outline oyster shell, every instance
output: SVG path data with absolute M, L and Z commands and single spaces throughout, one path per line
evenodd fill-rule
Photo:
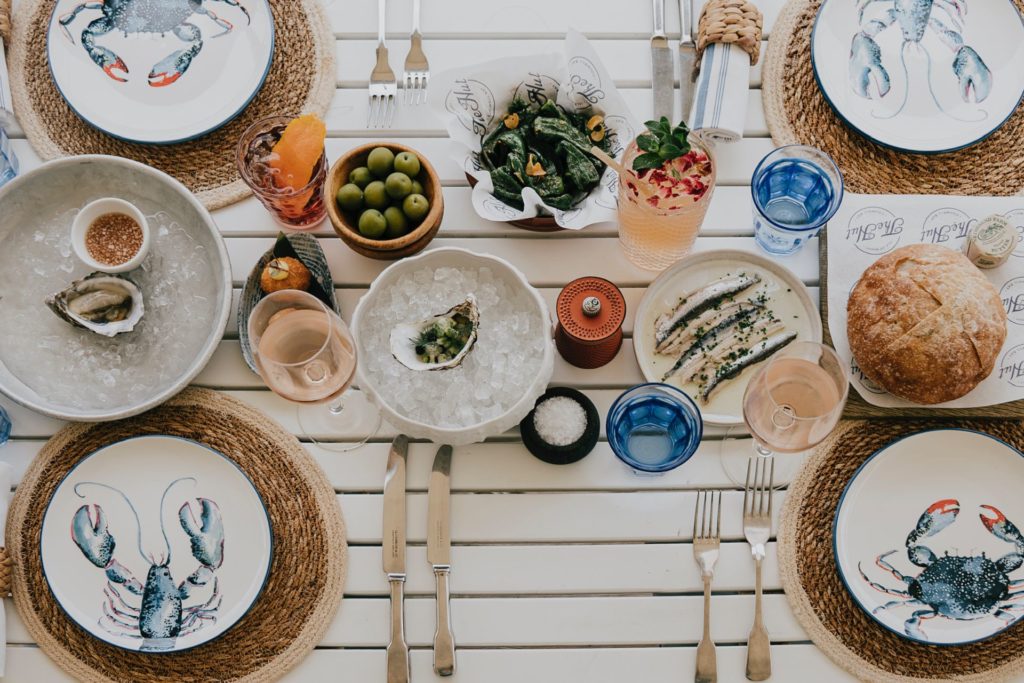
M 431 371 L 448 369 L 460 365 L 473 347 L 477 339 L 479 323 L 479 311 L 476 299 L 472 294 L 466 300 L 443 313 L 420 321 L 400 324 L 393 328 L 390 337 L 391 353 L 400 363 L 415 371 Z
M 74 325 L 104 336 L 111 337 L 121 333 L 132 331 L 144 315 L 143 296 L 137 285 L 125 277 L 95 272 L 73 283 L 67 288 L 48 297 L 45 303 L 61 318 Z

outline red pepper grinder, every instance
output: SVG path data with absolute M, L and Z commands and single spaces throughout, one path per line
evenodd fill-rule
M 556 305 L 557 324 L 555 332 L 556 346 L 564 359 L 577 367 L 589 369 L 605 365 L 614 358 L 622 344 L 623 335 L 621 327 L 626 315 L 626 307 L 624 297 L 616 285 L 600 277 L 588 276 L 570 282 L 559 294 Z

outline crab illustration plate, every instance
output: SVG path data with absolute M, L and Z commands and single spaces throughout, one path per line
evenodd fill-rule
M 1024 455 L 1002 441 L 978 431 L 943 429 L 916 433 L 889 444 L 866 460 L 849 482 L 838 506 L 833 532 L 836 563 L 843 582 L 854 601 L 880 625 L 907 639 L 934 645 L 959 645 L 983 640 L 1004 631 L 1021 618 L 1024 605 L 1024 536 L 1017 525 L 1024 523 L 1024 501 L 1018 488 L 1024 479 Z
M 862 135 L 878 143 L 904 152 L 937 153 L 959 149 L 979 142 L 999 128 L 1015 110 L 1024 95 L 1024 21 L 1011 0 L 823 0 L 817 16 L 811 39 L 811 55 L 815 77 L 826 99 L 839 117 Z
M 167 144 L 191 140 L 219 128 L 237 116 L 258 92 L 268 73 L 273 56 L 274 26 L 268 0 L 109 0 L 101 3 L 78 0 L 59 0 L 54 5 L 47 37 L 47 55 L 54 83 L 73 111 L 89 124 L 114 137 L 138 143 Z
M 83 458 L 57 487 L 45 511 L 41 533 L 41 558 L 46 580 L 58 604 L 74 622 L 97 639 L 128 650 L 157 653 L 184 651 L 212 640 L 232 627 L 247 613 L 263 589 L 271 563 L 272 537 L 269 518 L 260 496 L 246 475 L 223 455 L 197 442 L 170 436 L 142 436 L 111 444 Z
M 762 340 L 777 340 L 795 334 L 794 340 L 821 342 L 822 327 L 819 313 L 806 288 L 797 276 L 777 262 L 759 255 L 738 250 L 714 250 L 691 254 L 662 272 L 649 287 L 636 309 L 633 342 L 637 363 L 648 382 L 665 382 L 683 390 L 698 402 L 704 423 L 734 428 L 743 425 L 742 402 L 747 383 L 761 363 L 777 349 L 773 343 L 755 356 L 749 356 L 748 349 L 759 350 Z M 703 288 L 737 277 L 748 278 L 749 285 L 737 291 L 726 291 L 707 297 L 707 309 L 680 320 L 667 348 L 659 340 L 658 326 L 661 320 L 683 305 L 682 299 L 697 301 Z M 703 394 L 711 378 L 730 365 L 738 365 L 738 374 L 719 383 L 704 399 Z M 691 357 L 696 364 L 687 363 L 671 374 L 677 363 L 684 356 Z

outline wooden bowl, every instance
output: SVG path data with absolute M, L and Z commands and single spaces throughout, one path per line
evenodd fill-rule
M 438 232 L 442 221 L 444 209 L 442 186 L 435 169 L 423 154 L 407 146 L 392 142 L 381 141 L 367 144 L 354 148 L 334 162 L 328 173 L 326 184 L 326 199 L 328 215 L 336 233 L 355 252 L 367 257 L 382 260 L 394 260 L 415 254 L 425 248 Z M 386 147 L 395 153 L 408 152 L 415 154 L 421 163 L 421 171 L 418 177 L 424 188 L 424 195 L 430 203 L 430 209 L 419 225 L 407 234 L 395 239 L 384 240 L 368 238 L 359 233 L 357 225 L 344 213 L 340 210 L 334 197 L 353 169 L 366 165 L 368 155 L 375 147 Z
M 541 215 L 536 217 L 507 221 L 509 224 L 522 229 L 537 232 L 556 232 L 564 229 L 556 223 L 554 216 L 549 216 Z M 466 177 L 471 188 L 477 184 L 477 179 L 467 173 Z

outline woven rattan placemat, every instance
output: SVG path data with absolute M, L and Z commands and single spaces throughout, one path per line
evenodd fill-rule
M 771 30 L 763 70 L 763 106 L 770 133 L 776 145 L 805 144 L 817 147 L 829 153 L 840 167 L 848 190 L 859 193 L 888 194 L 1014 195 L 1024 192 L 1024 155 L 1020 154 L 1020 141 L 1024 135 L 1024 106 L 1020 106 L 1005 124 L 985 141 L 965 149 L 940 155 L 925 155 L 896 152 L 870 142 L 848 127 L 834 114 L 816 83 L 810 58 L 810 40 L 814 19 L 822 0 L 790 0 L 782 9 Z M 1024 10 L 1024 0 L 1014 0 L 1019 9 Z
M 27 471 L 12 501 L 6 532 L 7 549 L 13 562 L 12 591 L 16 607 L 34 641 L 63 669 L 80 680 L 126 683 L 224 681 L 273 681 L 292 668 L 320 642 L 335 615 L 343 593 L 347 561 L 345 528 L 334 492 L 322 470 L 294 437 L 256 410 L 242 402 L 216 392 L 192 388 L 150 412 L 118 422 L 67 425 L 46 444 Z M 149 434 L 174 435 L 204 443 L 233 460 L 253 482 L 268 510 L 275 543 L 268 583 L 252 608 L 241 621 L 213 641 L 182 653 L 153 655 L 121 650 L 92 637 L 72 622 L 55 602 L 42 574 L 39 543 L 43 514 L 55 488 L 75 463 L 100 447 L 125 438 Z
M 919 644 L 904 639 L 878 625 L 855 604 L 841 583 L 834 557 L 831 528 L 840 497 L 856 469 L 879 448 L 909 433 L 940 427 L 970 428 L 990 434 L 1024 450 L 1024 425 L 1014 420 L 876 420 L 872 421 L 845 421 L 818 450 L 789 488 L 780 521 L 778 537 L 778 560 L 783 586 L 796 617 L 815 644 L 837 664 L 860 679 L 890 683 L 938 681 L 993 682 L 1024 673 L 1024 628 L 1018 625 L 988 640 L 964 646 L 939 646 Z
M 239 116 L 221 128 L 197 140 L 168 146 L 141 145 L 117 140 L 89 126 L 73 113 L 54 85 L 49 70 L 46 49 L 46 37 L 53 0 L 23 0 L 13 18 L 14 33 L 9 55 L 13 98 L 20 123 L 37 154 L 45 160 L 79 154 L 108 154 L 134 159 L 172 175 L 193 191 L 209 210 L 236 202 L 250 194 L 235 169 L 235 146 L 245 128 L 256 120 L 274 115 L 294 115 L 311 111 L 324 117 L 336 88 L 335 41 L 327 16 L 317 0 L 269 0 L 275 24 L 275 43 L 272 67 L 260 92 Z

